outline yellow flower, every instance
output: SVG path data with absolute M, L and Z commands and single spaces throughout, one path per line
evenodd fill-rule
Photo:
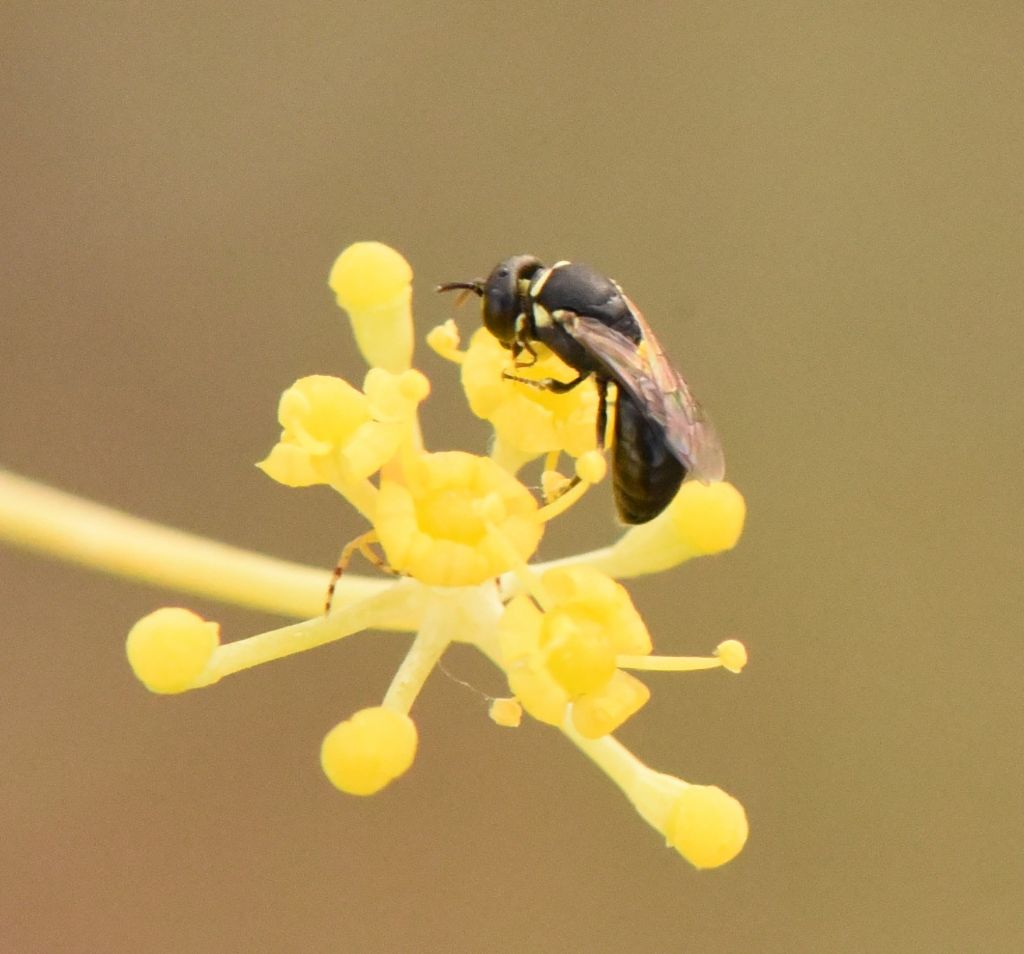
M 511 568 L 509 553 L 523 562 L 533 554 L 544 532 L 536 501 L 523 485 L 489 459 L 458 451 L 422 455 L 403 470 L 402 480 L 383 479 L 378 493 L 374 525 L 391 567 L 431 586 L 470 586 L 492 579 Z
M 283 393 L 279 403 L 278 420 L 282 427 L 280 440 L 259 467 L 275 480 L 287 486 L 298 487 L 332 483 L 342 477 L 368 477 L 398 450 L 399 434 L 391 430 L 389 445 L 373 461 L 365 442 L 358 441 L 356 435 L 364 436 L 363 428 L 372 423 L 369 402 L 364 394 L 341 379 L 324 375 L 314 375 L 300 379 Z M 352 468 L 353 458 L 364 466 Z
M 397 375 L 374 367 L 366 376 L 362 393 L 340 378 L 319 375 L 302 378 L 284 392 L 279 403 L 278 420 L 282 427 L 281 437 L 266 459 L 257 465 L 273 479 L 287 486 L 298 487 L 325 484 L 335 487 L 365 513 L 374 494 L 366 481 L 398 453 L 403 443 L 415 439 L 415 409 L 429 392 L 429 382 L 419 371 L 409 370 Z
M 348 247 L 341 253 L 331 269 L 328 284 L 335 293 L 339 305 L 349 313 L 357 344 L 368 364 L 394 372 L 406 371 L 411 365 L 414 337 L 411 309 L 411 292 L 412 269 L 398 252 L 379 242 L 359 242 Z
M 496 437 L 490 457 L 455 450 L 431 453 L 424 446 L 417 412 L 431 385 L 412 367 L 411 268 L 397 252 L 378 243 L 357 243 L 340 254 L 329 282 L 350 316 L 358 347 L 370 365 L 361 391 L 339 378 L 317 375 L 302 378 L 284 392 L 279 405 L 280 439 L 259 467 L 286 486 L 330 485 L 373 526 L 345 548 L 381 562 L 371 547 L 375 540 L 398 579 L 340 574 L 330 615 L 323 612 L 327 571 L 289 564 L 154 525 L 0 473 L 0 534 L 15 543 L 154 583 L 300 619 L 287 626 L 221 644 L 218 625 L 177 606 L 159 609 L 132 626 L 125 648 L 139 681 L 156 694 L 204 687 L 252 667 L 368 630 L 386 629 L 415 635 L 379 705 L 363 709 L 331 728 L 321 746 L 321 768 L 334 786 L 348 794 L 371 795 L 407 772 L 415 757 L 418 733 L 409 713 L 422 687 L 451 642 L 472 644 L 501 670 L 515 697 L 490 700 L 489 716 L 502 727 L 518 726 L 523 711 L 559 729 L 617 785 L 644 819 L 697 868 L 714 867 L 731 859 L 746 842 L 747 820 L 740 803 L 715 786 L 695 785 L 648 768 L 610 734 L 648 701 L 649 690 L 631 671 L 741 670 L 747 661 L 743 644 L 729 638 L 706 657 L 652 655 L 651 636 L 619 580 L 732 548 L 742 531 L 746 504 L 732 485 L 685 483 L 671 505 L 653 522 L 627 530 L 613 545 L 546 564 L 530 564 L 547 525 L 605 477 L 606 462 L 595 446 L 596 391 L 589 382 L 561 395 L 503 379 L 503 372 L 570 380 L 573 372 L 541 348 L 536 364 L 513 370 L 510 353 L 480 329 L 464 353 L 452 322 L 430 333 L 431 347 L 462 365 L 462 380 L 472 411 L 493 424 Z M 513 475 L 525 462 L 546 453 L 544 505 Z M 573 479 L 555 471 L 562 450 L 576 459 Z
M 573 722 L 583 736 L 594 737 L 610 733 L 645 703 L 650 694 L 638 680 L 616 668 L 618 655 L 644 655 L 651 651 L 650 637 L 625 588 L 592 568 L 583 566 L 550 570 L 540 578 L 537 588 L 545 607 L 541 610 L 530 596 L 518 595 L 508 604 L 499 626 L 498 637 L 510 687 L 527 712 L 544 723 L 561 724 L 571 701 Z
M 502 372 L 510 370 L 510 354 L 482 327 L 472 337 L 461 367 L 461 378 L 472 413 L 492 423 L 498 440 L 532 458 L 556 450 L 564 451 L 575 458 L 596 446 L 595 419 L 598 395 L 591 381 L 584 383 L 565 394 L 560 394 L 503 378 Z M 546 349 L 538 348 L 540 356 L 531 366 L 513 369 L 517 376 L 535 380 L 547 378 L 567 382 L 577 377 L 577 373 Z

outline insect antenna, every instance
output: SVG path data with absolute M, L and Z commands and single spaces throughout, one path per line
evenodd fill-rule
M 447 292 L 457 290 L 463 292 L 455 299 L 455 307 L 457 308 L 462 306 L 471 292 L 481 298 L 484 293 L 484 282 L 481 280 L 475 280 L 471 282 L 456 282 L 441 284 L 435 287 L 435 292 Z

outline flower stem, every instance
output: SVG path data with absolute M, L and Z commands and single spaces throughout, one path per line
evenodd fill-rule
M 322 610 L 330 572 L 268 557 L 150 522 L 0 470 L 0 538 L 25 548 L 118 575 L 285 616 L 312 617 Z M 378 594 L 392 582 L 347 575 L 336 589 L 335 604 L 340 607 Z
M 231 674 L 335 641 L 369 628 L 385 628 L 392 619 L 406 617 L 415 619 L 417 588 L 394 585 L 389 589 L 376 596 L 354 603 L 327 616 L 323 615 L 251 637 L 219 646 L 206 669 L 192 688 L 210 685 Z
M 389 687 L 381 705 L 407 714 L 427 679 L 452 641 L 455 621 L 450 610 L 438 601 L 427 606 L 420 630 Z
M 711 669 L 722 667 L 722 661 L 717 657 L 677 656 L 661 656 L 621 655 L 616 658 L 616 665 L 620 668 L 648 671 L 678 672 Z
M 671 808 L 688 784 L 679 779 L 653 770 L 642 762 L 613 737 L 609 735 L 596 739 L 588 739 L 580 735 L 572 724 L 571 718 L 567 718 L 561 728 L 564 734 L 620 788 L 641 816 L 659 832 L 664 833 Z

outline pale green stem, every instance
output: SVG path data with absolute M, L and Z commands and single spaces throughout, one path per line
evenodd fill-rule
M 217 647 L 211 662 L 192 688 L 210 685 L 227 675 L 335 641 L 362 630 L 388 628 L 387 624 L 395 619 L 413 618 L 420 613 L 425 590 L 411 581 L 405 581 L 378 595 L 335 611 L 329 616 L 321 616 Z
M 427 605 L 421 626 L 408 652 L 393 679 L 382 702 L 383 706 L 407 714 L 410 710 L 425 682 L 452 641 L 458 623 L 451 608 L 444 601 L 434 600 Z
M 560 728 L 564 735 L 570 740 L 621 789 L 642 817 L 657 830 L 663 833 L 673 805 L 688 784 L 677 778 L 657 772 L 646 765 L 609 734 L 595 740 L 586 738 L 573 727 L 570 710 Z M 502 668 L 499 650 L 495 640 L 477 640 L 476 645 L 497 667 Z
M 664 571 L 704 554 L 693 549 L 689 543 L 680 537 L 673 524 L 671 513 L 667 510 L 652 521 L 627 529 L 617 541 L 609 546 L 536 565 L 532 568 L 539 573 L 555 568 L 588 566 L 617 579 L 628 579 Z
M 287 616 L 310 617 L 322 611 L 330 572 L 257 554 L 140 519 L 0 470 L 0 538 L 28 549 L 167 588 L 194 593 L 229 603 Z M 335 605 L 340 607 L 374 596 L 393 584 L 389 581 L 346 575 L 335 592 Z
M 572 724 L 570 714 L 561 727 L 563 733 L 621 789 L 639 813 L 653 828 L 664 834 L 673 808 L 688 783 L 669 775 L 657 772 L 646 765 L 610 735 L 595 739 L 588 739 L 579 734 Z
M 616 657 L 616 665 L 620 668 L 648 671 L 691 671 L 711 669 L 722 667 L 722 661 L 716 657 L 674 656 L 621 655 Z

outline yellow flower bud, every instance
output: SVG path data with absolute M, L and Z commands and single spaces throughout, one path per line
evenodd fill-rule
M 745 647 L 739 640 L 726 640 L 717 646 L 715 654 L 720 660 L 723 667 L 732 673 L 739 673 L 746 666 L 748 655 Z
M 335 293 L 339 306 L 348 312 L 358 347 L 369 365 L 395 372 L 406 370 L 411 366 L 414 339 L 411 309 L 411 293 L 412 269 L 399 252 L 379 242 L 358 242 L 344 249 L 331 269 L 328 284 Z
M 359 434 L 365 442 L 365 432 L 360 430 L 372 420 L 367 397 L 340 378 L 324 375 L 312 375 L 300 379 L 283 393 L 279 402 L 278 419 L 282 427 L 281 438 L 266 459 L 256 465 L 273 479 L 287 486 L 308 486 L 337 480 L 343 464 L 342 454 Z M 386 454 L 384 449 L 371 461 L 361 461 L 364 468 L 370 467 L 369 473 L 381 465 L 380 457 Z M 396 438 L 389 452 L 393 454 L 397 446 Z
M 489 709 L 490 718 L 498 725 L 503 727 L 516 728 L 521 724 L 523 710 L 519 702 L 513 698 L 501 698 L 492 700 Z
M 728 550 L 735 546 L 742 532 L 746 510 L 745 501 L 737 489 L 729 483 L 717 482 L 705 485 L 697 481 L 691 481 L 684 484 L 670 506 L 672 522 L 680 538 L 698 555 L 708 555 Z
M 665 511 L 650 522 L 630 528 L 613 546 L 608 557 L 602 561 L 602 567 L 617 577 L 626 578 L 662 571 L 695 557 L 718 553 L 735 546 L 742 532 L 746 510 L 744 498 L 733 485 L 722 481 L 706 485 L 696 481 L 686 481 Z
M 330 782 L 343 792 L 356 795 L 369 795 L 375 793 L 406 772 L 414 760 L 418 739 L 415 725 L 409 716 L 393 709 L 382 707 L 371 707 L 357 712 L 349 719 L 335 726 L 324 738 L 321 749 L 321 765 Z
M 136 676 L 147 688 L 156 693 L 177 693 L 189 690 L 206 667 L 219 644 L 219 627 L 217 623 L 204 621 L 200 616 L 186 609 L 165 607 L 145 616 L 133 626 L 127 638 L 126 649 L 129 662 Z
M 685 788 L 676 801 L 667 821 L 665 832 L 667 841 L 697 868 L 715 868 L 733 859 L 743 847 L 748 835 L 748 824 L 745 812 L 740 802 L 716 786 L 690 785 Z

